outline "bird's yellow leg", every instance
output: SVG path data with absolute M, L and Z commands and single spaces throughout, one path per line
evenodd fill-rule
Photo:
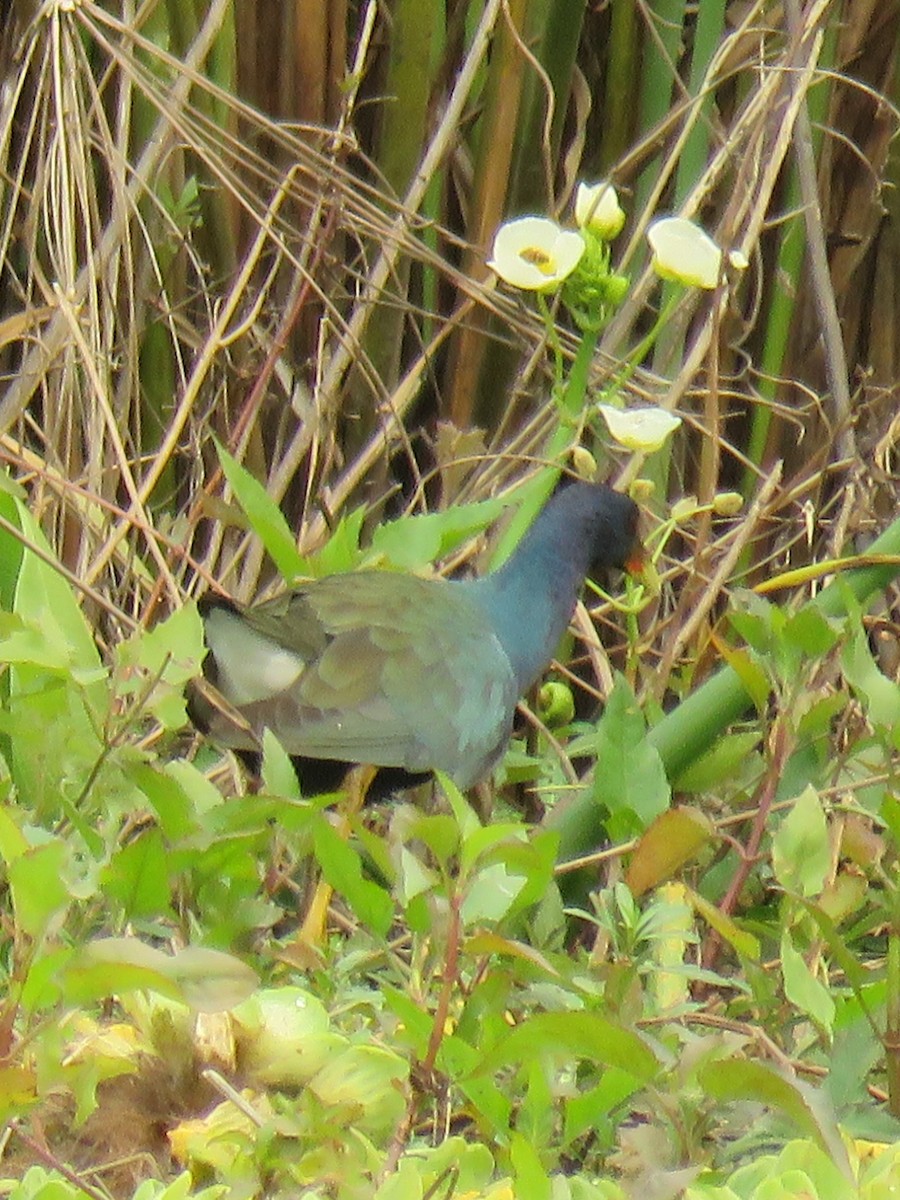
M 344 840 L 349 836 L 352 818 L 359 813 L 364 805 L 370 787 L 377 773 L 377 768 L 363 765 L 351 768 L 344 781 L 345 799 L 339 807 L 337 831 Z M 319 879 L 299 932 L 300 941 L 312 946 L 321 946 L 324 940 L 328 909 L 334 889 L 323 879 Z

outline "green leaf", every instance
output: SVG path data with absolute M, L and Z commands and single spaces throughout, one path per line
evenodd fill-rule
M 153 810 L 163 833 L 170 843 L 175 843 L 191 835 L 199 829 L 194 813 L 189 790 L 183 787 L 171 772 L 143 762 L 134 761 L 127 764 L 127 773 L 133 783 L 146 799 L 147 805 Z M 185 764 L 189 773 L 194 772 L 209 787 L 209 782 L 190 764 Z
M 671 795 L 670 788 L 659 754 L 647 740 L 644 720 L 633 694 L 624 677 L 618 676 L 596 731 L 596 760 L 593 783 L 593 799 L 609 812 L 608 831 L 612 840 L 624 840 L 642 832 L 669 804 Z
M 461 908 L 462 919 L 465 925 L 499 921 L 509 912 L 525 885 L 525 879 L 522 875 L 511 874 L 503 863 L 497 863 L 481 869 L 469 882 Z
M 733 611 L 728 613 L 728 620 L 735 630 L 751 649 L 762 655 L 767 655 L 772 652 L 777 633 L 773 628 L 775 613 L 773 606 L 760 597 L 744 589 L 736 589 L 732 595 Z
M 761 738 L 759 732 L 744 732 L 720 737 L 710 750 L 692 763 L 687 769 L 680 773 L 675 783 L 675 791 L 680 792 L 704 793 L 726 780 L 733 780 L 760 744 Z
M 806 897 L 819 895 L 831 870 L 831 850 L 826 819 L 816 790 L 810 785 L 800 795 L 774 835 L 772 842 L 772 858 L 776 879 L 785 890 Z
M 21 994 L 21 1004 L 24 1011 L 31 1013 L 45 1012 L 57 1006 L 62 994 L 61 981 L 76 951 L 69 947 L 46 951 L 32 961 Z
M 794 1078 L 788 1078 L 764 1063 L 734 1058 L 730 1060 L 718 1059 L 702 1067 L 698 1074 L 699 1081 L 708 1094 L 716 1100 L 743 1103 L 754 1100 L 780 1112 L 793 1122 L 800 1132 L 814 1139 L 824 1152 L 850 1177 L 850 1168 L 840 1132 L 832 1114 L 826 1110 L 823 1095 Z
M 833 1030 L 835 1014 L 835 1004 L 826 986 L 813 975 L 803 957 L 794 947 L 789 930 L 784 929 L 781 938 L 781 965 L 786 998 L 796 1007 L 811 1018 L 830 1036 Z
M 150 989 L 176 1000 L 180 999 L 179 989 L 172 983 L 167 974 L 167 955 L 137 939 L 109 937 L 89 942 L 69 966 L 64 979 L 65 995 L 71 1001 L 84 1003 L 135 990 Z
M 394 1130 L 405 1109 L 403 1089 L 408 1073 L 408 1065 L 399 1055 L 376 1045 L 349 1046 L 332 1058 L 309 1080 L 308 1087 L 327 1109 L 347 1107 L 360 1114 L 354 1119 L 370 1132 L 377 1130 L 382 1133 Z
M 317 823 L 314 836 L 316 858 L 328 883 L 345 898 L 359 920 L 381 937 L 385 936 L 393 920 L 394 908 L 391 896 L 379 886 L 363 877 L 360 856 L 343 840 L 326 820 Z
M 900 687 L 880 671 L 873 658 L 865 631 L 861 625 L 856 625 L 845 646 L 842 655 L 842 668 L 850 686 L 862 700 L 871 719 L 876 724 L 891 729 L 900 724 Z
M 691 903 L 697 912 L 719 935 L 722 939 L 732 946 L 739 956 L 752 962 L 757 962 L 761 956 L 761 949 L 759 941 L 751 932 L 742 929 L 728 916 L 698 893 L 689 889 L 687 893 Z
M 680 867 L 691 859 L 711 840 L 714 831 L 711 822 L 698 808 L 680 806 L 664 812 L 654 821 L 642 836 L 632 856 L 625 879 L 635 897 L 639 896 L 675 874 Z
M 8 867 L 17 859 L 27 852 L 29 845 L 13 815 L 21 810 L 0 805 L 0 854 Z
M 173 779 L 188 799 L 190 812 L 200 819 L 207 813 L 218 809 L 223 803 L 223 797 L 210 780 L 191 763 L 181 758 L 165 764 L 165 774 Z
M 27 935 L 37 938 L 44 933 L 50 921 L 70 900 L 69 890 L 64 880 L 64 869 L 68 866 L 70 855 L 68 847 L 60 840 L 53 840 L 42 845 L 29 848 L 24 854 L 16 858 L 8 866 L 9 879 L 17 925 Z
M 400 846 L 395 893 L 400 903 L 406 907 L 414 898 L 431 890 L 439 884 L 440 878 L 436 872 L 429 868 L 405 846 Z
M 293 800 L 300 800 L 300 790 L 297 775 L 290 757 L 285 751 L 276 737 L 267 727 L 263 734 L 262 783 L 267 793 Z
M 127 919 L 164 915 L 171 916 L 168 862 L 167 852 L 161 831 L 156 827 L 146 831 L 120 849 L 101 873 L 101 882 L 107 894 L 121 904 Z
M 198 1012 L 212 1013 L 230 1010 L 253 993 L 258 983 L 256 972 L 235 956 L 208 947 L 192 946 L 178 951 L 167 959 L 164 969 L 165 973 L 178 988 L 182 1001 Z
M 571 1013 L 543 1013 L 525 1020 L 481 1060 L 475 1074 L 490 1073 L 508 1065 L 529 1062 L 537 1056 L 546 1055 L 553 1059 L 563 1058 L 582 1059 L 616 1067 L 646 1084 L 657 1074 L 658 1063 L 648 1045 L 635 1033 L 626 1027 L 593 1013 Z
M 455 506 L 445 511 L 404 517 L 379 526 L 372 535 L 371 550 L 385 556 L 394 566 L 407 570 L 418 570 L 445 555 L 471 536 L 481 532 L 501 514 L 507 501 L 497 499 Z
M 260 483 L 216 440 L 216 448 L 224 474 L 253 529 L 262 542 L 284 580 L 290 582 L 303 574 L 305 563 L 296 546 L 295 539 L 282 512 Z
M 342 516 L 325 544 L 311 556 L 303 560 L 303 575 L 315 578 L 348 571 L 358 566 L 361 558 L 360 543 L 363 527 L 368 511 L 363 505 L 350 512 Z
M 66 996 L 84 1001 L 138 989 L 149 989 L 187 1005 L 199 1012 L 216 1012 L 230 1009 L 253 993 L 257 983 L 256 974 L 239 959 L 219 951 L 203 947 L 189 947 L 170 956 L 134 938 L 110 937 L 91 941 L 69 967 L 66 980 Z
M 236 1006 L 232 1014 L 243 1067 L 253 1079 L 264 1084 L 287 1085 L 304 1084 L 347 1046 L 347 1038 L 331 1031 L 327 1012 L 316 996 L 302 987 L 286 986 L 259 990 Z
M 516 1179 L 517 1195 L 526 1196 L 531 1200 L 551 1200 L 551 1182 L 544 1169 L 537 1148 L 522 1134 L 514 1131 L 510 1144 L 510 1156 Z
M 839 634 L 827 617 L 818 609 L 810 604 L 788 617 L 784 625 L 783 636 L 786 642 L 805 656 L 815 658 L 823 657 L 837 642 Z
M 759 713 L 764 713 L 767 704 L 771 686 L 768 676 L 753 655 L 744 648 L 733 648 L 726 645 L 720 640 L 718 644 L 722 657 L 735 674 L 744 690 Z
M 183 689 L 188 680 L 199 674 L 205 652 L 203 642 L 203 626 L 195 603 L 184 605 L 149 631 L 140 629 L 116 647 L 116 690 L 121 695 L 143 697 L 149 684 L 153 682 L 153 689 L 145 701 L 147 709 L 168 729 L 181 729 L 187 722 Z
M 102 669 L 92 630 L 87 622 L 68 581 L 43 558 L 27 550 L 23 555 L 15 592 L 14 611 L 25 620 L 44 630 L 47 639 L 66 646 L 72 669 L 79 668 L 91 674 Z M 54 556 L 40 528 L 23 505 L 19 505 L 19 524 L 26 538 L 45 553 L 52 562 Z
M 139 1185 L 133 1195 L 132 1200 L 219 1200 L 232 1190 L 228 1184 L 215 1184 L 194 1190 L 194 1181 L 191 1172 L 185 1171 L 166 1186 L 161 1185 L 158 1181 L 148 1179 Z
M 527 837 L 527 829 L 518 823 L 506 822 L 473 828 L 465 837 L 460 854 L 460 870 L 465 875 L 484 856 L 488 855 L 506 843 L 515 840 L 523 843 Z

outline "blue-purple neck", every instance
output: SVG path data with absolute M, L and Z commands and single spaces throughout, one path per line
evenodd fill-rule
M 524 536 L 513 554 L 502 567 L 487 576 L 459 584 L 485 613 L 511 663 L 521 693 L 526 691 L 541 674 L 567 627 L 593 556 L 591 530 L 569 510 L 571 506 L 554 506 L 552 501 Z

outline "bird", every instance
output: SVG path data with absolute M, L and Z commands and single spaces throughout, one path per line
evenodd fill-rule
M 293 761 L 303 796 L 335 791 L 353 763 L 377 769 L 368 799 L 376 799 L 442 771 L 464 792 L 487 777 L 501 758 L 511 736 L 517 702 L 543 674 L 567 627 L 586 576 L 594 569 L 612 567 L 639 570 L 638 508 L 633 500 L 606 485 L 577 480 L 555 490 L 504 564 L 479 578 L 428 578 L 376 569 L 363 569 L 307 582 L 253 607 L 242 608 L 220 594 L 208 592 L 199 602 L 207 650 L 201 672 L 226 703 L 212 703 L 204 687 L 189 697 L 189 714 L 195 726 L 258 770 L 262 733 L 269 728 Z

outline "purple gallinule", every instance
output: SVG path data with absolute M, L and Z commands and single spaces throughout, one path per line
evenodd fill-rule
M 203 673 L 244 721 L 243 729 L 199 692 L 192 696 L 190 710 L 194 723 L 220 743 L 251 759 L 259 754 L 259 736 L 269 727 L 294 762 L 305 794 L 334 790 L 351 763 L 379 767 L 375 795 L 421 780 L 437 767 L 465 790 L 486 776 L 500 758 L 510 737 L 517 700 L 542 674 L 566 629 L 586 575 L 592 568 L 629 565 L 638 551 L 636 504 L 605 485 L 575 482 L 558 490 L 548 501 L 509 559 L 498 570 L 475 580 L 429 579 L 370 569 L 323 578 L 246 610 L 214 595 L 200 601 L 208 650 Z

